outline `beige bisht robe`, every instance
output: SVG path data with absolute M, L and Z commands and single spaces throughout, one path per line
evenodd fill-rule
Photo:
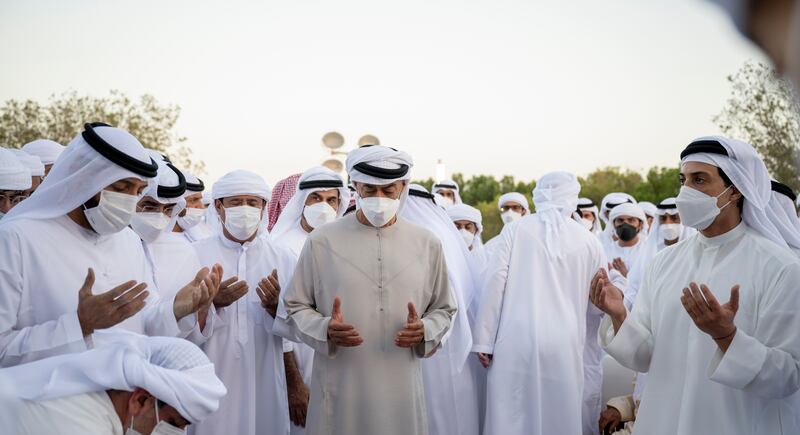
M 441 244 L 433 234 L 400 218 L 394 225 L 381 229 L 363 225 L 352 214 L 318 229 L 311 233 L 301 253 L 294 276 L 285 296 L 285 305 L 292 325 L 299 337 L 315 350 L 307 428 L 307 434 L 361 434 L 404 435 L 427 434 L 427 427 L 420 359 L 434 350 L 449 328 L 457 307 L 449 289 L 447 272 Z M 364 341 L 360 346 L 338 348 L 326 339 L 334 298 L 341 297 L 344 322 L 355 326 Z M 412 349 L 396 347 L 394 343 L 395 334 L 407 323 L 407 302 L 413 302 L 425 326 L 424 342 Z

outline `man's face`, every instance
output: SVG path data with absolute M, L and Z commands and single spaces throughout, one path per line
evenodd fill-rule
M 659 222 L 661 225 L 668 224 L 680 224 L 681 222 L 679 214 L 675 214 L 673 215 L 669 214 L 659 215 Z
M 595 220 L 595 216 L 594 214 L 591 210 L 581 209 L 580 208 L 580 212 L 581 218 L 594 222 Z
M 449 189 L 439 189 L 437 193 L 443 197 L 449 199 L 454 202 L 455 202 L 455 193 L 453 190 Z
M 8 213 L 12 208 L 21 202 L 28 197 L 26 191 L 0 190 L 0 212 L 4 213 Z
M 681 165 L 680 176 L 681 185 L 689 187 L 704 193 L 707 195 L 717 197 L 717 206 L 721 208 L 729 202 L 735 205 L 742 196 L 737 189 L 733 186 L 724 194 L 721 193 L 727 188 L 716 166 L 697 162 L 687 162 Z
M 626 223 L 639 230 L 641 229 L 642 221 L 635 217 L 629 216 L 621 216 L 614 219 L 614 227 L 616 228 L 620 226 L 625 223 Z
M 358 193 L 361 198 L 380 197 L 387 198 L 395 200 L 399 199 L 406 185 L 406 182 L 401 180 L 387 185 L 376 185 L 354 182 L 355 186 Z
M 136 178 L 125 178 L 109 185 L 104 190 L 136 196 L 140 196 L 147 186 L 147 182 Z
M 133 424 L 133 429 L 144 435 L 150 435 L 159 421 L 163 421 L 180 429 L 186 428 L 190 423 L 183 417 L 171 406 L 163 402 L 158 402 L 155 397 L 151 395 L 144 389 L 138 388 L 130 395 L 126 412 L 127 415 L 123 422 L 123 426 L 127 429 L 131 427 L 131 421 Z M 156 418 L 156 406 L 159 406 L 158 413 L 158 418 Z
M 263 214 L 263 210 L 266 205 L 266 201 L 258 196 L 250 195 L 238 195 L 215 200 L 215 206 L 223 223 L 225 222 L 225 208 L 230 208 L 244 206 L 248 206 L 261 209 Z
M 512 211 L 518 213 L 523 216 L 527 214 L 527 210 L 519 203 L 515 201 L 507 201 L 500 209 L 502 214 L 503 213 L 508 211 Z
M 339 189 L 332 189 L 326 190 L 317 191 L 310 193 L 307 197 L 305 202 L 305 206 L 310 206 L 314 204 L 324 202 L 331 206 L 334 210 L 338 210 L 340 201 L 339 193 Z
M 192 194 L 185 197 L 186 205 L 187 208 L 191 208 L 202 209 L 204 208 L 202 201 L 202 192 L 197 192 Z
M 477 225 L 471 221 L 463 220 L 455 220 L 454 224 L 458 230 L 460 230 L 465 229 L 473 234 L 476 234 L 478 230 Z
M 148 196 L 146 196 L 140 200 L 137 204 L 137 212 L 142 213 L 162 213 L 171 218 L 175 204 L 163 204 Z

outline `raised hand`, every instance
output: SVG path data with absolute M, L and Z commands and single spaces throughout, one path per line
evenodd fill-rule
M 199 311 L 208 305 L 213 299 L 217 291 L 219 284 L 218 274 L 221 268 L 212 271 L 205 267 L 198 271 L 194 279 L 181 289 L 175 296 L 173 307 L 173 312 L 177 321 L 188 315 Z
M 613 268 L 620 272 L 623 276 L 627 278 L 629 271 L 629 270 L 626 264 L 622 259 L 618 257 L 613 260 L 609 267 L 609 269 Z
M 247 283 L 243 280 L 238 280 L 238 277 L 234 276 L 220 283 L 219 290 L 213 300 L 213 304 L 218 308 L 220 308 L 228 306 L 245 295 L 249 289 Z
M 95 295 L 91 292 L 96 278 L 93 269 L 89 267 L 84 283 L 78 292 L 79 300 L 77 313 L 83 336 L 91 335 L 95 330 L 108 328 L 120 323 L 137 313 L 144 308 L 149 292 L 145 290 L 148 284 L 129 281 L 113 288 L 107 292 Z
M 275 318 L 278 304 L 281 287 L 278 281 L 277 270 L 273 269 L 272 273 L 266 278 L 260 280 L 257 287 L 256 292 L 261 300 L 262 305 L 271 317 Z
M 362 344 L 363 340 L 358 332 L 353 325 L 345 324 L 341 308 L 341 300 L 337 296 L 334 300 L 332 314 L 328 326 L 328 337 L 335 345 L 345 347 L 354 347 Z
M 602 412 L 600 417 L 599 424 L 600 434 L 604 435 L 606 434 L 610 434 L 618 430 L 622 424 L 622 417 L 620 412 L 616 408 L 609 406 L 606 410 Z
M 410 348 L 420 344 L 424 338 L 424 325 L 417 313 L 413 302 L 408 302 L 408 312 L 407 321 L 403 329 L 398 332 L 395 337 L 395 345 L 399 347 Z
M 688 288 L 684 288 L 681 301 L 686 311 L 700 330 L 711 336 L 724 351 L 726 350 L 736 332 L 736 327 L 734 319 L 739 307 L 739 284 L 731 288 L 729 301 L 723 305 L 718 302 L 714 295 L 705 284 L 699 286 L 692 281 Z
M 611 283 L 605 270 L 600 268 L 593 278 L 591 283 L 590 296 L 590 301 L 602 311 L 610 316 L 614 325 L 615 332 L 618 331 L 627 315 L 627 312 L 624 303 L 623 293 Z

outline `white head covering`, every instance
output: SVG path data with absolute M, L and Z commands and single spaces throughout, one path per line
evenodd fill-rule
M 772 186 L 771 198 L 769 202 L 767 215 L 780 233 L 783 238 L 790 247 L 795 250 L 800 250 L 800 219 L 798 219 L 795 207 L 796 194 L 787 186 L 772 180 L 771 186 Z
M 213 201 L 212 198 L 212 194 L 211 191 L 207 189 L 203 191 L 202 199 L 202 203 L 206 206 L 210 206 Z
M 771 184 L 766 166 L 755 150 L 750 144 L 721 136 L 708 136 L 694 140 L 681 154 L 681 164 L 689 162 L 697 162 L 715 166 L 723 171 L 744 197 L 744 205 L 742 213 L 742 218 L 746 224 L 763 236 L 784 247 L 788 246 L 778 230 L 767 215 L 768 204 L 771 198 Z
M 36 177 L 43 177 L 45 174 L 45 170 L 44 165 L 41 161 L 39 157 L 19 149 L 12 149 L 9 151 L 13 152 L 19 161 L 28 168 L 31 173 L 31 176 Z
M 639 206 L 645 214 L 647 216 L 655 218 L 657 209 L 656 205 L 650 202 L 645 201 L 641 201 L 637 203 Z
M 642 223 L 642 227 L 639 233 L 640 239 L 644 239 L 648 233 L 649 226 L 647 222 L 645 213 L 638 204 L 624 203 L 612 208 L 609 215 L 609 227 L 613 229 L 614 225 L 613 224 L 615 219 L 624 216 L 628 216 L 638 218 Z
M 460 195 L 460 188 L 458 184 L 454 181 L 450 179 L 445 179 L 433 185 L 432 190 L 432 194 L 440 194 L 441 190 L 449 190 L 453 191 L 454 195 L 454 204 L 459 204 L 463 203 L 462 199 Z M 523 202 L 527 205 L 527 199 Z
M 597 206 L 591 199 L 587 198 L 579 198 L 576 212 L 573 217 L 576 221 L 580 223 L 582 218 L 580 211 L 587 210 L 593 213 L 595 217 L 591 231 L 593 234 L 598 235 L 602 230 L 599 217 L 599 211 Z
M 659 217 L 665 215 L 678 215 L 678 211 L 676 205 L 676 198 L 672 197 L 663 200 L 657 205 L 652 228 L 643 252 L 639 254 L 639 259 L 645 258 L 649 259 L 666 246 L 664 239 L 659 233 L 660 221 Z M 682 241 L 696 233 L 696 229 L 683 225 L 678 240 Z
M 402 180 L 407 181 L 411 179 L 411 168 L 413 168 L 413 160 L 409 154 L 395 149 L 380 145 L 361 146 L 349 152 L 346 161 L 346 168 L 351 182 L 356 182 L 377 185 L 386 185 Z M 400 197 L 400 206 L 401 211 L 408 195 L 408 183 Z
M 498 208 L 502 208 L 506 203 L 511 202 L 516 202 L 520 204 L 525 210 L 530 211 L 528 201 L 526 197 L 520 193 L 516 192 L 509 192 L 500 196 L 498 203 Z
M 271 190 L 262 177 L 255 173 L 245 170 L 235 170 L 226 174 L 216 181 L 212 187 L 212 203 L 207 210 L 206 218 L 209 225 L 215 233 L 222 234 L 222 223 L 213 201 L 219 199 L 233 196 L 246 195 L 252 195 L 262 198 L 267 203 L 271 195 Z M 265 207 L 262 216 L 262 221 L 258 228 L 257 235 L 266 228 L 266 223 L 268 219 L 267 207 Z
M 148 185 L 143 194 L 143 196 L 151 198 L 163 204 L 177 204 L 183 197 L 186 191 L 186 179 L 184 174 L 157 152 L 152 150 L 147 150 L 158 165 L 158 175 L 155 182 Z
M 446 210 L 447 214 L 453 222 L 463 220 L 472 222 L 476 225 L 477 229 L 475 240 L 473 242 L 473 246 L 477 245 L 479 246 L 483 245 L 481 236 L 483 231 L 482 220 L 482 216 L 480 210 L 463 203 L 456 204 Z
M 198 423 L 216 411 L 227 390 L 215 373 L 214 366 L 197 346 L 183 339 L 168 337 L 148 337 L 130 333 L 114 332 L 118 337 L 115 342 L 80 353 L 67 354 L 44 359 L 2 370 L 0 376 L 8 381 L 3 384 L 12 386 L 11 395 L 27 400 L 40 401 L 81 394 L 111 390 L 133 391 L 136 387 L 143 388 L 155 397 L 176 409 L 182 417 L 193 423 Z
M 16 191 L 29 189 L 32 185 L 31 174 L 29 169 L 19 161 L 15 155 L 11 150 L 4 148 L 0 148 L 0 190 L 12 190 Z
M 205 191 L 205 185 L 202 180 L 197 177 L 193 174 L 186 171 L 182 171 L 186 181 L 186 192 L 184 193 L 184 197 L 193 195 L 194 194 Z
M 557 239 L 557 234 L 576 209 L 578 202 L 578 197 L 581 187 L 574 174 L 558 171 L 549 173 L 541 177 L 533 191 L 533 199 L 538 219 L 545 225 L 545 247 L 550 258 L 560 258 L 562 251 L 560 243 Z
M 83 133 L 79 134 L 72 140 L 51 170 L 31 197 L 14 207 L 1 222 L 4 224 L 19 218 L 36 219 L 47 219 L 62 216 L 75 209 L 113 183 L 126 178 L 133 178 L 150 182 L 157 174 L 157 165 L 137 139 L 126 131 L 101 124 L 87 124 Z M 92 141 L 92 146 L 87 140 Z
M 466 307 L 470 307 L 478 294 L 478 286 L 480 282 L 480 268 L 472 264 L 470 253 L 447 213 L 434 203 L 433 196 L 423 187 L 414 183 L 410 187 L 410 194 L 406 206 L 399 215 L 412 223 L 430 230 L 441 241 L 452 292 L 460 308 L 452 322 L 459 327 L 451 329 L 442 341 L 457 350 L 457 358 L 451 360 L 452 367 L 460 372 L 468 359 L 472 346 L 472 336 Z
M 38 139 L 24 145 L 21 149 L 26 152 L 40 158 L 41 162 L 45 165 L 54 164 L 62 152 L 64 151 L 65 147 L 57 142 L 46 139 Z
M 328 168 L 318 166 L 305 171 L 298 180 L 298 189 L 286 205 L 271 232 L 271 236 L 276 239 L 297 226 L 299 226 L 307 198 L 313 192 L 338 189 L 340 198 L 337 217 L 343 216 L 349 205 L 350 199 L 350 191 L 345 185 L 341 176 Z
M 606 195 L 601 202 L 600 213 L 599 218 L 606 224 L 606 228 L 608 228 L 609 219 L 605 215 L 607 211 L 609 211 L 618 205 L 624 203 L 637 203 L 634 197 L 624 192 L 613 192 Z

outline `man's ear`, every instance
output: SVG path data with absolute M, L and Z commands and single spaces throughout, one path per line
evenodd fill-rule
M 137 387 L 131 395 L 128 401 L 128 414 L 134 416 L 140 416 L 149 409 L 155 406 L 154 404 L 155 398 L 150 393 L 143 389 Z
M 735 204 L 739 204 L 738 203 L 743 197 L 742 193 L 741 193 L 735 185 L 731 185 L 731 202 Z

